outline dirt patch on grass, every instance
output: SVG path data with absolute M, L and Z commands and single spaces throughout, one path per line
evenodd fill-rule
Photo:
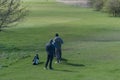
M 58 2 L 64 3 L 65 4 L 77 6 L 84 7 L 90 7 L 90 0 L 55 0 Z

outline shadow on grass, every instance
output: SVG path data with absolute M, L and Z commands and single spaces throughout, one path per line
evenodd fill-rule
M 68 70 L 63 70 L 55 69 L 52 71 L 56 71 L 67 72 L 76 72 L 78 71 Z
M 64 58 L 60 59 L 65 62 L 69 61 L 68 60 Z
M 63 64 L 72 66 L 77 67 L 86 67 L 84 66 L 86 65 L 82 64 L 70 63 L 69 63 L 67 59 L 63 58 L 62 60 Z
M 3 68 L 8 68 L 8 66 L 6 65 L 0 65 L 0 69 Z
M 40 62 L 39 64 L 44 64 L 44 62 Z
M 35 66 L 36 66 L 44 64 L 44 62 L 40 62 L 37 64 L 31 64 Z
M 85 65 L 84 64 L 80 64 L 70 63 L 65 63 L 68 65 L 78 67 L 85 67 Z

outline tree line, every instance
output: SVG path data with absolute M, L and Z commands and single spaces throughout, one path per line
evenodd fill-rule
M 116 17 L 120 17 L 120 0 L 91 0 L 91 4 L 93 8 L 97 11 L 107 12 L 108 13 L 112 16 Z

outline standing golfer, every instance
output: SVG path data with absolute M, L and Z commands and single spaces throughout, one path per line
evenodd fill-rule
M 50 40 L 50 41 L 46 46 L 47 58 L 45 66 L 45 68 L 46 70 L 49 63 L 49 69 L 53 69 L 52 66 L 53 56 L 55 53 L 55 48 L 53 44 L 52 45 L 53 41 L 54 40 Z
M 55 36 L 53 43 L 55 47 L 55 54 L 57 59 L 57 63 L 61 63 L 60 62 L 62 58 L 62 54 L 61 47 L 63 43 L 63 42 L 62 38 L 60 38 L 58 33 L 56 33 Z

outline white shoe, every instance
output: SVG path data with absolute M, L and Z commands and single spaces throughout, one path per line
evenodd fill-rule
M 55 63 L 56 64 L 58 64 L 57 60 Z

